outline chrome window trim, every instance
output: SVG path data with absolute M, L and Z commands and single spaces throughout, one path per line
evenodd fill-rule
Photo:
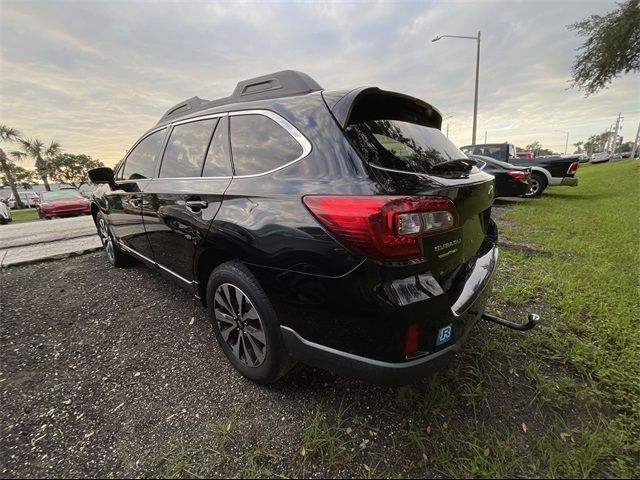
M 191 118 L 179 121 L 169 124 L 173 127 L 184 124 L 189 123 L 206 120 L 208 119 L 219 118 L 224 117 L 230 115 L 227 113 L 218 113 L 214 114 L 210 114 Z
M 178 177 L 157 177 L 141 179 L 142 180 L 199 180 L 249 178 L 254 178 L 270 174 L 287 167 L 301 160 L 310 154 L 313 148 L 309 140 L 289 122 L 278 114 L 269 110 L 256 109 L 258 110 L 243 110 L 203 115 L 167 124 L 152 130 L 148 132 L 133 145 L 130 150 L 131 151 L 143 140 L 153 133 L 165 128 L 172 130 L 174 126 L 214 118 L 218 118 L 227 116 L 254 115 L 261 115 L 271 119 L 277 123 L 294 138 L 301 147 L 303 152 L 295 159 L 274 169 L 256 174 L 246 175 L 218 176 Z M 117 183 L 139 181 L 141 180 L 116 180 Z M 129 154 L 129 151 L 121 163 L 124 164 Z M 233 163 L 233 153 L 231 152 L 231 160 Z

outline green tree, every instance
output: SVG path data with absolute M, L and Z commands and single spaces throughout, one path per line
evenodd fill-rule
M 36 183 L 35 176 L 35 172 L 31 170 L 16 164 L 12 162 L 9 162 L 9 168 L 14 181 L 16 185 L 19 185 L 26 189 L 30 189 Z M 3 186 L 11 185 L 7 177 L 3 172 L 0 180 Z
M 610 133 L 606 131 L 600 134 L 590 136 L 588 140 L 584 142 L 583 148 L 588 155 L 599 152 L 603 151 L 606 145 Z
M 82 154 L 76 155 L 67 153 L 63 153 L 55 156 L 49 160 L 48 165 L 50 175 L 56 182 L 68 184 L 78 188 L 82 185 L 89 182 L 88 171 L 94 168 L 105 166 L 100 160 L 91 158 L 90 156 Z
M 35 159 L 35 168 L 43 182 L 46 190 L 51 191 L 48 180 L 49 172 L 49 162 L 51 158 L 60 153 L 61 147 L 58 142 L 52 141 L 48 147 L 40 140 L 36 138 L 34 139 L 21 139 L 20 141 L 24 154 L 34 159 Z
M 577 31 L 580 36 L 586 37 L 585 41 L 579 49 L 571 69 L 572 86 L 585 91 L 587 96 L 594 94 L 608 85 L 613 79 L 621 74 L 640 71 L 640 0 L 629 0 L 619 4 L 617 9 L 603 16 L 593 15 L 579 22 L 569 25 L 569 29 Z
M 583 149 L 584 142 L 582 141 L 580 141 L 573 144 L 575 148 L 574 152 L 575 154 L 579 154 L 584 153 L 584 147 Z
M 24 205 L 20 199 L 10 165 L 11 163 L 8 159 L 6 154 L 2 148 L 0 148 L 0 170 L 10 186 L 18 208 L 24 208 Z M 20 133 L 15 129 L 4 125 L 0 125 L 0 141 L 5 142 L 19 142 L 21 139 Z
M 542 146 L 539 141 L 535 141 L 530 144 L 526 145 L 525 150 L 533 152 L 534 156 L 538 157 L 536 156 L 552 155 L 553 153 L 552 151 L 542 147 Z
M 622 143 L 616 148 L 616 153 L 630 152 L 633 148 L 634 142 L 630 141 Z

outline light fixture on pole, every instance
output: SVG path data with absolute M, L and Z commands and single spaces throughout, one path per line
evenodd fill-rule
M 435 42 L 443 38 L 456 38 L 473 40 L 477 41 L 477 49 L 476 72 L 475 86 L 474 107 L 473 123 L 472 140 L 472 144 L 476 144 L 477 116 L 478 96 L 479 74 L 480 46 L 481 33 L 479 30 L 477 37 L 467 36 L 445 35 L 438 36 L 433 39 L 432 42 Z

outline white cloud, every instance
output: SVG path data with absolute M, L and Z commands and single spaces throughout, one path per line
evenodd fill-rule
M 603 13 L 615 7 L 614 1 L 392 2 L 238 2 L 196 2 L 4 1 L 0 6 L 0 122 L 21 129 L 26 135 L 59 140 L 69 152 L 86 153 L 113 165 L 142 132 L 151 127 L 170 105 L 194 95 L 209 98 L 227 96 L 241 79 L 287 68 L 306 71 L 328 89 L 370 84 L 411 94 L 429 101 L 449 116 L 450 137 L 459 144 L 470 143 L 475 67 L 475 43 L 448 38 L 432 44 L 432 37 L 443 34 L 472 35 L 482 30 L 482 41 L 478 138 L 483 140 L 486 129 L 490 141 L 513 141 L 523 145 L 537 139 L 552 149 L 563 150 L 565 136 L 557 130 L 570 130 L 570 143 L 605 130 L 621 110 L 625 114 L 624 137 L 632 138 L 640 116 L 638 76 L 630 75 L 614 81 L 611 88 L 585 100 L 579 91 L 568 89 L 569 68 L 581 40 L 565 26 L 594 13 Z

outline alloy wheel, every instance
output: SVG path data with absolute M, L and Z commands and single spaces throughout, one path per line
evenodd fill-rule
M 99 220 L 99 234 L 104 248 L 108 258 L 112 263 L 114 260 L 114 247 L 111 235 L 109 233 L 108 227 L 105 220 L 101 217 Z
M 537 179 L 531 178 L 530 181 L 530 189 L 529 194 L 531 195 L 535 195 L 538 193 L 540 186 L 540 185 Z
M 238 360 L 247 366 L 255 368 L 260 366 L 265 360 L 267 349 L 266 337 L 262 322 L 257 311 L 247 296 L 237 287 L 227 282 L 218 287 L 214 296 L 214 308 L 215 318 L 222 337 Z

